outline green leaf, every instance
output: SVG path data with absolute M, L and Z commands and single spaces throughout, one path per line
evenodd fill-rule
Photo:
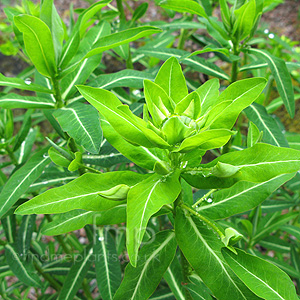
M 1 218 L 1 222 L 7 241 L 12 244 L 15 242 L 17 236 L 16 231 L 16 216 L 13 214 L 7 214 L 5 217 Z
M 294 300 L 298 299 L 296 294 L 295 287 L 289 276 L 275 266 L 262 259 L 249 254 L 241 250 L 237 249 L 238 255 L 236 255 L 227 249 L 222 249 L 222 253 L 226 261 L 241 280 L 258 296 L 264 299 L 271 300 L 280 299 L 282 300 L 287 299 Z
M 136 266 L 137 260 L 138 250 L 144 236 L 148 222 L 152 215 L 159 211 L 163 205 L 170 204 L 175 201 L 181 190 L 181 186 L 179 180 L 179 175 L 178 172 L 164 176 L 153 174 L 150 177 L 136 185 L 129 191 L 127 203 L 127 248 L 130 261 L 133 266 Z
M 282 226 L 284 224 L 285 224 L 292 219 L 293 219 L 297 216 L 297 212 L 291 212 L 283 215 L 274 214 L 273 214 L 271 218 L 267 219 L 266 223 L 261 221 L 257 230 L 257 232 L 253 239 L 253 244 L 255 244 L 263 238 L 269 235 L 275 230 Z
M 214 220 L 226 218 L 239 213 L 245 212 L 256 207 L 261 203 L 276 190 L 287 181 L 294 177 L 294 174 L 284 174 L 273 178 L 267 181 L 259 183 L 255 183 L 246 181 L 241 181 L 237 183 L 231 187 L 227 189 L 222 189 L 219 191 L 213 193 L 212 198 L 213 202 L 209 204 L 204 206 L 200 206 L 197 210 L 200 214 L 203 214 Z
M 99 115 L 96 109 L 92 106 L 80 103 L 75 103 L 71 105 L 54 111 L 54 115 L 57 119 L 63 130 L 67 132 L 78 144 L 83 146 L 87 151 L 95 154 L 99 153 L 102 140 L 102 131 L 100 125 L 99 119 Z
M 289 242 L 282 240 L 282 239 L 275 236 L 267 236 L 267 237 L 259 242 L 260 245 L 265 248 L 271 250 L 281 253 L 289 253 L 291 249 Z M 299 273 L 299 270 L 298 271 Z
M 43 149 L 32 156 L 26 163 L 26 164 L 13 173 L 3 188 L 0 195 L 0 217 L 4 215 L 11 207 L 26 191 L 33 182 L 41 175 L 45 168 L 50 162 L 50 158 L 45 155 L 45 150 Z
M 55 107 L 55 103 L 51 100 L 47 98 L 43 98 L 31 96 L 24 96 L 12 93 L 8 94 L 0 97 L 0 106 L 3 108 L 11 108 L 9 109 L 18 108 L 23 108 L 27 109 L 34 108 L 39 108 L 43 109 L 46 108 L 50 109 Z
M 189 283 L 186 287 L 189 291 L 194 300 L 212 300 L 212 298 L 208 289 L 196 274 L 193 274 L 193 276 L 190 276 L 189 279 L 191 283 Z
M 39 195 L 29 201 L 18 207 L 15 213 L 20 214 L 61 213 L 76 209 L 83 209 L 93 211 L 103 211 L 124 203 L 121 201 L 110 200 L 100 195 L 101 192 L 109 191 L 111 189 L 120 184 L 125 184 L 129 186 L 133 186 L 144 179 L 146 176 L 130 171 L 121 171 L 119 172 L 115 172 L 99 174 L 95 174 L 87 173 L 67 184 L 57 188 L 51 189 L 42 194 Z
M 281 227 L 282 230 L 288 233 L 293 236 L 297 239 L 300 240 L 300 228 L 296 226 L 290 225 L 285 225 Z
M 170 58 L 170 57 L 174 57 L 178 59 L 185 58 L 180 62 L 189 66 L 194 70 L 198 72 L 217 77 L 222 79 L 229 80 L 228 75 L 221 69 L 214 64 L 208 61 L 201 57 L 183 58 L 190 54 L 189 52 L 181 50 L 176 49 L 158 48 L 145 48 L 137 51 L 138 54 L 143 53 L 141 54 L 147 55 L 152 57 L 156 57 L 162 60 L 166 60 Z
M 201 188 L 210 188 L 210 184 L 216 184 L 211 188 L 225 187 L 229 187 L 235 182 L 242 180 L 257 182 L 263 182 L 282 174 L 292 173 L 298 171 L 300 167 L 300 151 L 288 148 L 284 148 L 276 147 L 268 144 L 258 143 L 250 148 L 244 150 L 231 152 L 221 156 L 209 163 L 200 167 L 209 168 L 216 165 L 219 162 L 239 167 L 239 171 L 231 177 L 222 180 L 222 183 L 218 180 L 216 181 L 214 177 L 208 177 L 200 180 L 199 176 L 197 180 L 201 182 L 194 187 Z M 189 176 L 184 176 L 184 178 L 189 178 Z M 197 177 L 195 176 L 195 182 Z
M 171 264 L 166 271 L 164 275 L 164 278 L 175 296 L 177 300 L 185 300 L 185 293 L 183 285 L 180 283 L 184 282 L 181 266 L 178 259 L 175 254 L 175 256 Z
M 148 7 L 148 3 L 142 3 L 142 4 L 137 7 L 137 8 L 133 13 L 132 18 L 132 22 L 134 22 L 138 20 L 142 17 L 144 16 L 144 15 L 147 11 Z
M 159 145 L 167 149 L 170 146 L 164 140 L 153 131 L 147 127 L 147 123 L 141 119 L 136 117 L 129 109 L 127 105 L 122 105 L 121 101 L 113 94 L 111 92 L 101 89 L 83 86 L 78 86 L 80 93 L 94 106 L 99 110 L 100 114 L 104 116 L 107 121 L 112 125 L 114 129 L 128 141 L 135 145 L 141 145 L 149 148 Z
M 145 79 L 152 80 L 155 78 L 152 74 L 145 72 L 133 70 L 123 70 L 121 71 L 109 74 L 104 74 L 100 75 L 88 83 L 90 87 L 91 86 L 109 90 L 113 88 L 120 87 L 127 87 L 136 88 L 138 89 L 143 87 L 143 82 Z
M 94 55 L 103 53 L 105 51 L 119 46 L 125 44 L 129 43 L 143 37 L 157 33 L 161 32 L 161 30 L 155 27 L 151 26 L 142 26 L 138 27 L 129 29 L 109 35 L 99 39 L 93 46 L 93 49 L 88 52 L 81 60 L 76 60 L 67 67 L 63 72 L 70 72 L 67 70 L 74 70 L 81 61 Z
M 18 252 L 21 260 L 26 260 L 29 248 L 30 248 L 31 241 L 32 235 L 34 229 L 36 217 L 35 215 L 30 215 L 32 216 L 24 216 L 22 217 L 22 221 L 18 232 L 17 243 Z
M 24 80 L 19 78 L 11 77 L 6 77 L 2 74 L 0 72 L 0 86 L 4 86 L 16 88 L 22 90 L 34 91 L 43 93 L 47 93 L 51 94 L 54 93 L 53 90 L 46 88 L 38 84 L 32 83 L 31 80 Z
M 123 204 L 101 212 L 98 212 L 82 210 L 75 210 L 61 214 L 57 215 L 54 220 L 43 227 L 42 233 L 45 235 L 58 235 L 66 233 L 77 230 L 82 228 L 88 224 L 101 226 L 102 225 L 108 225 L 124 223 L 126 222 L 126 206 L 127 205 Z
M 260 131 L 263 131 L 263 135 L 262 140 L 267 143 L 280 147 L 289 147 L 288 143 L 277 123 L 267 112 L 265 108 L 261 104 L 254 103 L 245 109 L 245 112 L 249 120 L 253 122 L 257 126 Z
M 246 3 L 241 7 L 233 12 L 236 17 L 236 20 L 234 25 L 232 34 L 236 35 L 239 41 L 243 40 L 251 33 L 255 19 L 256 15 L 256 4 L 255 0 L 250 0 L 250 1 Z
M 20 257 L 14 246 L 8 243 L 5 247 L 5 254 L 7 262 L 10 267 L 10 268 L 17 278 L 28 286 L 30 287 L 34 286 L 35 287 L 41 287 L 42 283 L 41 282 L 38 275 L 36 274 L 32 264 L 26 261 L 21 261 Z
M 183 153 L 191 151 L 197 148 L 197 149 L 206 150 L 218 148 L 226 144 L 230 138 L 236 132 L 225 129 L 214 129 L 210 130 L 206 130 L 185 139 L 184 140 L 181 144 L 177 151 Z
M 150 35 L 161 32 L 159 28 L 151 26 L 142 26 L 140 27 L 132 28 L 112 34 L 106 37 L 99 39 L 95 45 L 94 44 L 94 49 L 88 52 L 84 58 L 87 58 L 96 54 L 98 54 L 121 45 L 131 42 L 144 37 Z
M 71 161 L 68 159 L 57 150 L 55 148 L 51 147 L 48 152 L 48 154 L 51 159 L 56 165 L 66 167 L 64 168 L 68 168 L 69 165 Z
M 114 147 L 121 153 L 126 157 L 136 164 L 146 169 L 150 170 L 154 170 L 154 166 L 156 162 L 161 162 L 166 159 L 164 150 L 158 149 L 148 149 L 142 146 L 135 146 L 129 143 L 121 137 L 105 119 L 101 119 L 101 125 L 104 135 L 109 143 Z
M 201 102 L 201 107 L 202 115 L 204 115 L 214 104 L 216 100 L 219 96 L 219 90 L 220 84 L 218 79 L 214 78 L 207 81 L 199 87 L 196 91 L 199 94 Z
M 93 257 L 93 248 L 91 248 L 91 245 L 88 245 L 75 261 L 70 270 L 64 282 L 64 284 L 58 298 L 58 300 L 73 300 L 82 283 L 92 263 Z
M 241 111 L 250 105 L 260 94 L 264 88 L 266 84 L 266 79 L 262 78 L 250 78 L 248 79 L 241 80 L 232 84 L 224 91 L 221 94 L 214 105 L 215 105 L 211 110 L 208 115 L 205 127 L 210 127 L 211 129 L 226 128 L 230 129 L 234 124 L 237 118 Z M 224 104 L 222 111 L 219 106 Z M 228 101 L 232 101 L 229 103 Z
M 62 48 L 62 46 L 64 38 L 64 30 L 63 23 L 54 5 L 53 0 L 44 0 L 41 6 L 40 17 L 41 20 L 44 21 L 49 28 L 52 36 L 55 53 L 56 59 L 56 63 L 59 60 Z
M 176 212 L 175 225 L 175 232 L 177 241 L 180 248 L 184 255 L 195 271 L 201 278 L 204 283 L 212 292 L 215 297 L 220 300 L 237 299 L 258 299 L 237 277 L 228 266 L 221 255 L 221 248 L 225 245 L 217 238 L 216 234 L 199 220 L 178 208 Z
M 114 295 L 118 288 L 121 282 L 121 272 L 120 261 L 116 258 L 118 257 L 114 240 L 111 235 L 106 229 L 104 232 L 104 228 L 99 229 L 99 234 L 94 245 L 94 253 L 96 256 L 95 264 L 96 272 L 96 277 L 99 291 L 103 300 L 112 300 Z
M 177 245 L 174 232 L 170 231 L 162 231 L 155 235 L 152 241 L 143 246 L 139 254 L 136 267 L 134 267 L 130 264 L 128 264 L 125 270 L 124 278 L 119 289 L 117 291 L 113 299 L 116 300 L 130 299 L 135 300 L 145 300 L 149 298 L 155 290 L 174 257 Z
M 57 71 L 53 41 L 49 27 L 42 21 L 36 17 L 28 15 L 20 15 L 15 17 L 14 18 L 14 23 L 22 33 L 23 32 L 25 47 L 27 54 L 39 72 L 43 75 L 47 77 L 54 77 Z
M 188 91 L 183 73 L 180 65 L 175 57 L 171 57 L 163 64 L 158 73 L 155 79 L 155 83 L 160 86 L 175 103 L 179 102 L 188 95 Z
M 104 37 L 110 34 L 111 30 L 110 24 L 104 21 L 100 22 L 89 30 L 84 38 L 80 41 L 80 45 L 77 52 L 76 56 L 74 57 L 74 61 L 81 61 L 77 67 L 70 73 L 66 76 L 63 76 L 68 72 L 63 72 L 61 83 L 61 94 L 63 99 L 69 99 L 73 94 L 77 92 L 75 84 L 83 84 L 89 78 L 91 74 L 99 64 L 101 60 L 102 54 L 99 54 L 87 59 L 82 60 L 82 59 L 99 39 L 99 38 Z
M 278 91 L 285 105 L 287 110 L 293 119 L 295 112 L 295 107 L 294 94 L 292 82 L 291 77 L 285 63 L 283 59 L 274 56 L 263 50 L 251 48 L 252 49 L 247 50 L 251 54 L 257 55 L 267 61 L 276 82 Z
M 162 0 L 159 5 L 164 8 L 171 9 L 176 11 L 185 13 L 185 12 L 198 15 L 202 17 L 208 18 L 205 11 L 201 5 L 194 1 L 190 0 Z
M 250 123 L 247 136 L 247 146 L 248 148 L 253 146 L 258 142 L 260 142 L 262 135 L 261 133 L 257 127 L 254 123 L 250 121 Z

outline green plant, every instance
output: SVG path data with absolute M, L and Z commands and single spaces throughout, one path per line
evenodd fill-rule
M 299 169 L 299 152 L 293 149 L 279 148 L 266 144 L 256 143 L 258 138 L 254 138 L 250 148 L 241 151 L 224 154 L 207 164 L 200 164 L 201 159 L 208 150 L 224 146 L 235 132 L 230 131 L 241 111 L 258 97 L 266 85 L 266 80 L 262 78 L 245 79 L 232 84 L 218 96 L 218 80 L 211 80 L 189 95 L 184 77 L 177 59 L 171 57 L 161 68 L 154 82 L 147 80 L 143 83 L 146 102 L 143 111 L 143 119 L 136 116 L 109 91 L 92 87 L 78 86 L 80 92 L 101 114 L 101 125 L 107 140 L 124 155 L 140 166 L 155 172 L 151 174 L 141 175 L 131 171 L 121 171 L 98 174 L 86 174 L 66 185 L 46 192 L 23 204 L 16 210 L 17 214 L 65 213 L 62 218 L 68 219 L 67 212 L 76 209 L 104 212 L 112 216 L 105 221 L 112 225 L 117 208 L 126 204 L 126 242 L 130 263 L 125 270 L 125 276 L 113 299 L 148 299 L 155 290 L 175 255 L 177 242 L 185 258 L 181 259 L 185 283 L 192 274 L 191 266 L 218 299 L 260 297 L 275 296 L 297 298 L 293 285 L 286 274 L 265 261 L 261 272 L 259 267 L 262 263 L 260 259 L 232 247 L 242 236 L 234 229 L 229 227 L 225 230 L 213 220 L 225 218 L 255 208 L 262 201 L 260 188 L 267 181 L 274 183 L 272 191 L 294 176 L 293 172 Z M 175 230 L 158 231 L 153 238 L 154 242 L 139 249 L 144 237 L 148 222 L 154 214 L 162 215 L 167 214 Z M 219 189 L 214 195 L 214 204 L 204 204 L 202 198 L 193 204 L 191 194 L 191 186 L 203 189 Z M 60 234 L 63 227 L 58 224 L 64 224 L 61 219 L 45 227 L 53 234 Z M 276 272 L 275 282 L 270 282 L 269 273 Z M 192 299 L 189 290 L 184 290 L 186 299 Z M 73 223 L 77 229 L 77 221 L 72 211 Z M 256 280 L 264 282 L 264 286 L 257 286 Z M 214 280 L 216 271 L 220 274 L 218 280 Z M 205 266 L 207 260 L 211 261 L 209 267 Z M 78 211 L 77 217 L 82 215 L 82 211 Z M 240 267 L 248 272 L 240 272 Z M 277 280 L 283 280 L 280 286 Z

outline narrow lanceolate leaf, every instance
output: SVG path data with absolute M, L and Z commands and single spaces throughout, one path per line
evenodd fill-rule
M 121 135 L 128 141 L 135 145 L 141 145 L 146 147 L 153 148 L 154 146 L 164 148 L 169 148 L 170 146 L 167 142 L 152 130 L 147 127 L 147 123 L 132 113 L 127 105 L 122 105 L 122 102 L 112 93 L 106 90 L 84 86 L 78 86 L 79 91 L 85 98 L 88 101 L 97 109 L 114 128 Z
M 199 87 L 196 91 L 199 94 L 201 102 L 201 110 L 203 116 L 215 103 L 215 102 L 219 95 L 219 90 L 220 84 L 218 79 L 215 78 L 207 81 Z
M 189 277 L 190 282 L 186 287 L 189 291 L 193 299 L 194 300 L 212 300 L 212 298 L 211 294 L 209 290 L 204 284 L 199 277 L 195 274 Z
M 98 286 L 101 296 L 102 300 L 112 300 L 115 293 L 119 286 L 121 282 L 121 272 L 120 261 L 117 259 L 118 257 L 116 249 L 115 242 L 110 233 L 103 228 L 101 228 L 97 237 L 94 247 L 94 253 L 96 258 L 95 262 L 96 272 L 96 277 Z
M 220 300 L 237 299 L 241 299 L 245 300 L 252 299 L 258 299 L 238 278 L 229 267 L 221 255 L 221 249 L 224 245 L 212 230 L 211 230 L 198 219 L 195 218 L 180 209 L 177 209 L 175 221 L 175 228 L 176 238 L 179 246 L 184 255 L 196 272 L 201 278 L 206 286 L 210 289 L 215 297 Z
M 230 164 L 239 167 L 240 171 L 231 177 L 238 180 L 245 180 L 255 182 L 263 182 L 282 174 L 292 173 L 298 171 L 300 168 L 300 151 L 288 148 L 284 148 L 276 147 L 268 144 L 258 143 L 255 146 L 241 151 L 232 152 L 221 156 L 210 163 L 205 165 L 207 167 L 214 165 L 219 161 L 220 162 Z
M 32 216 L 26 215 L 28 216 L 23 216 L 22 219 L 21 225 L 18 232 L 17 244 L 18 248 L 18 252 L 22 260 L 26 260 L 26 257 L 30 246 L 32 234 L 34 229 L 36 215 L 30 215 Z
M 6 183 L 1 192 L 0 197 L 0 217 L 3 216 L 26 191 L 29 187 L 42 173 L 46 166 L 50 163 L 50 158 L 44 155 L 46 150 L 41 150 L 35 154 L 29 159 L 25 165 L 20 168 L 15 172 L 13 174 Z
M 19 89 L 23 90 L 34 91 L 44 93 L 53 93 L 53 90 L 46 88 L 37 84 L 33 83 L 29 80 L 25 80 L 18 78 L 6 77 L 2 74 L 0 72 L 0 86 L 5 86 Z
M 253 244 L 255 244 L 259 241 L 265 237 L 269 235 L 274 231 L 279 228 L 283 225 L 287 223 L 291 220 L 297 217 L 297 212 L 291 212 L 283 215 L 274 214 L 273 214 L 271 218 L 265 222 L 261 222 L 258 227 L 256 235 L 253 238 Z
M 110 89 L 118 87 L 127 87 L 136 88 L 138 89 L 143 87 L 143 82 L 145 79 L 152 80 L 154 79 L 154 76 L 150 73 L 140 71 L 132 70 L 123 70 L 118 72 L 110 74 L 106 74 L 100 75 L 88 83 L 90 86 L 97 87 L 105 89 Z
M 148 222 L 152 215 L 159 211 L 162 206 L 165 205 L 170 204 L 175 201 L 181 190 L 181 186 L 179 180 L 179 175 L 177 172 L 166 176 L 155 174 L 151 175 L 150 177 L 133 187 L 128 193 L 127 206 L 127 248 L 130 261 L 133 266 L 136 266 L 137 262 L 138 249 L 141 244 Z
M 41 282 L 38 275 L 36 274 L 32 264 L 28 262 L 25 262 L 21 260 L 18 252 L 14 246 L 8 243 L 5 247 L 5 254 L 7 262 L 10 267 L 10 268 L 17 278 L 28 286 L 41 287 Z
M 188 95 L 188 91 L 183 73 L 180 65 L 178 61 L 175 57 L 171 57 L 166 61 L 160 69 L 155 79 L 155 83 L 164 89 L 164 90 L 170 98 L 174 100 L 175 104 L 179 102 Z
M 121 135 L 119 135 L 109 123 L 105 120 L 101 118 L 101 125 L 104 135 L 109 143 L 121 153 L 126 157 L 136 164 L 144 168 L 149 170 L 153 170 L 156 162 L 161 162 L 164 158 L 165 153 L 164 150 L 158 149 L 149 149 L 145 147 L 141 146 L 138 147 L 131 144 L 124 140 Z
M 129 171 L 121 171 L 119 172 L 115 172 L 99 174 L 86 174 L 67 184 L 57 188 L 51 189 L 18 207 L 16 211 L 17 214 L 29 214 L 52 213 L 61 213 L 77 209 L 83 209 L 93 211 L 103 211 L 124 203 L 124 200 L 112 200 L 99 195 L 103 195 L 107 192 L 117 186 L 123 184 L 130 187 L 133 186 L 148 176 Z
M 16 215 L 12 214 L 8 214 L 8 215 L 2 218 L 1 217 L 1 222 L 7 241 L 12 244 L 15 242 L 16 238 Z
M 14 108 L 23 108 L 27 109 L 34 108 L 42 108 L 40 109 L 47 108 L 53 108 L 55 107 L 55 103 L 49 99 L 31 96 L 25 96 L 19 95 L 12 93 L 8 94 L 0 97 L 0 107 L 13 109 Z
M 178 256 L 175 256 L 171 264 L 164 274 L 164 278 L 168 284 L 174 295 L 177 300 L 185 300 L 185 291 L 182 282 L 184 282 L 181 266 L 177 257 Z
M 246 114 L 249 120 L 253 122 L 258 128 L 261 131 L 263 131 L 263 135 L 262 140 L 267 143 L 280 147 L 289 147 L 288 143 L 277 123 L 267 112 L 265 108 L 261 104 L 254 103 L 245 109 Z
M 241 80 L 232 84 L 221 93 L 214 106 L 209 113 L 207 120 L 204 127 L 217 128 L 226 128 L 231 129 L 238 117 L 242 110 L 247 107 L 257 99 L 263 90 L 267 82 L 265 78 L 250 78 Z
M 280 58 L 273 56 L 268 52 L 263 50 L 252 48 L 246 51 L 252 54 L 257 55 L 267 61 L 276 82 L 278 91 L 285 105 L 287 110 L 293 119 L 295 112 L 295 107 L 294 94 L 292 82 L 290 74 L 284 61 Z
M 128 264 L 125 270 L 124 278 L 119 289 L 117 291 L 113 299 L 118 300 L 128 299 L 135 300 L 145 300 L 149 298 L 155 290 L 174 257 L 177 245 L 174 232 L 170 231 L 162 231 L 153 237 L 153 241 L 142 247 L 139 256 L 136 267 L 134 267 L 130 264 Z
M 225 248 L 221 250 L 226 261 L 239 278 L 258 296 L 267 300 L 294 300 L 298 299 L 294 285 L 289 276 L 272 264 L 262 259 L 249 254 L 236 248 L 237 255 Z
M 212 219 L 221 219 L 226 218 L 239 213 L 247 211 L 254 208 L 264 201 L 269 196 L 283 184 L 287 181 L 294 177 L 294 174 L 284 174 L 273 178 L 267 181 L 259 183 L 255 183 L 246 181 L 241 181 L 237 183 L 231 187 L 227 189 L 222 189 L 219 191 L 213 193 L 212 198 L 213 202 L 207 205 L 199 207 L 197 210 L 200 214 L 203 214 L 207 216 Z
M 164 8 L 170 9 L 174 10 L 178 12 L 187 12 L 189 13 L 198 15 L 202 17 L 207 17 L 206 13 L 204 9 L 201 5 L 196 2 L 192 0 L 183 0 L 185 1 L 179 0 L 164 0 L 160 2 L 160 6 L 162 6 Z
M 193 69 L 199 72 L 219 78 L 227 80 L 229 79 L 228 75 L 221 69 L 214 64 L 205 60 L 204 58 L 198 57 L 192 57 L 190 58 L 184 58 L 181 62 L 189 66 Z M 176 49 L 158 48 L 149 48 L 147 47 L 137 51 L 138 54 L 141 53 L 145 55 L 158 58 L 162 60 L 166 60 L 172 56 L 180 60 L 183 57 L 185 57 L 191 53 L 181 50 Z
M 100 126 L 99 115 L 96 109 L 90 105 L 88 105 L 81 103 L 75 103 L 69 106 L 59 109 L 54 112 L 54 115 L 57 119 L 63 130 L 67 132 L 78 144 L 83 146 L 88 152 L 95 154 L 99 153 L 102 140 L 102 131 Z
M 76 294 L 80 287 L 92 263 L 93 257 L 93 247 L 92 249 L 90 244 L 84 250 L 78 257 L 75 261 L 75 262 L 71 268 L 64 282 L 64 284 L 58 298 L 58 300 L 72 300 Z
M 151 26 L 140 26 L 142 27 L 138 27 L 129 29 L 109 35 L 109 36 L 99 39 L 95 45 L 94 44 L 94 49 L 88 52 L 85 57 L 86 58 L 93 56 L 93 55 L 101 53 L 105 51 L 116 47 L 136 40 L 143 37 L 157 33 L 162 32 L 159 28 Z
M 107 225 L 118 224 L 126 222 L 126 204 L 122 204 L 105 211 L 100 212 L 81 210 L 75 210 L 65 213 L 57 215 L 53 221 L 44 226 L 42 231 L 44 235 L 57 235 L 66 233 L 77 230 L 82 228 L 88 224 L 100 226 L 101 225 Z
M 22 33 L 23 32 L 25 47 L 27 54 L 39 72 L 43 75 L 47 77 L 53 77 L 56 73 L 57 69 L 56 65 L 54 48 L 51 33 L 49 28 L 43 21 L 36 17 L 28 15 L 19 15 L 14 18 L 14 23 Z

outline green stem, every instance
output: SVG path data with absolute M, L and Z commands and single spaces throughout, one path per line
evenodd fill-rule
M 184 48 L 186 39 L 187 31 L 186 29 L 181 29 L 180 32 L 179 40 L 178 44 L 177 49 L 183 50 Z
M 231 77 L 230 82 L 233 83 L 236 81 L 237 81 L 238 69 L 238 61 L 235 60 L 234 62 L 233 60 L 231 72 Z M 234 55 L 238 56 L 240 55 L 240 51 L 239 47 L 238 42 L 235 41 L 233 44 L 233 50 L 232 48 Z
M 8 154 L 13 164 L 16 166 L 18 165 L 18 162 L 14 154 L 8 146 L 6 149 L 6 151 Z
M 181 204 L 181 208 L 182 207 L 187 210 L 192 214 L 194 215 L 204 222 L 216 232 L 222 238 L 226 237 L 216 224 L 212 221 L 208 219 L 202 215 L 201 215 L 197 212 L 186 205 L 185 204 Z
M 59 82 L 56 78 L 57 77 L 53 77 L 52 80 L 52 82 L 55 94 L 56 104 L 56 108 L 60 108 L 64 106 L 64 102 L 61 95 L 60 87 Z
M 117 4 L 117 8 L 118 8 L 120 14 L 120 18 L 121 20 L 125 20 L 126 19 L 123 5 L 122 0 L 116 0 Z
M 35 268 L 38 272 L 44 279 L 48 281 L 53 288 L 58 291 L 61 290 L 61 286 L 50 274 L 44 273 L 44 272 L 41 267 L 40 267 L 38 263 L 34 262 L 34 266 Z
M 134 66 L 133 65 L 131 53 L 130 46 L 128 48 L 128 57 L 126 61 L 126 65 L 127 69 L 134 69 Z
M 194 208 L 195 208 L 208 197 L 214 192 L 217 190 L 215 189 L 213 189 L 211 190 L 197 201 L 196 203 L 191 206 Z

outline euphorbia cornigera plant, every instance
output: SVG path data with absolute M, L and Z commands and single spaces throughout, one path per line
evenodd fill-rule
M 60 234 L 93 223 L 93 216 L 98 215 L 96 225 L 104 225 L 126 222 L 126 241 L 130 264 L 126 267 L 124 278 L 113 299 L 148 299 L 155 290 L 163 277 L 169 284 L 170 278 L 169 271 L 173 264 L 177 246 L 180 248 L 184 282 L 189 283 L 186 287 L 179 285 L 176 293 L 182 294 L 181 299 L 193 299 L 195 273 L 201 278 L 196 280 L 205 299 L 211 299 L 210 293 L 218 299 L 297 299 L 294 284 L 285 273 L 270 263 L 232 246 L 243 236 L 238 232 L 217 221 L 254 208 L 283 183 L 291 179 L 300 168 L 300 152 L 293 149 L 276 147 L 268 144 L 259 143 L 255 134 L 249 132 L 249 149 L 225 153 L 208 163 L 200 164 L 207 150 L 223 147 L 235 133 L 232 128 L 242 110 L 255 101 L 267 84 L 264 78 L 251 78 L 235 82 L 220 94 L 218 79 L 209 80 L 189 95 L 181 68 L 176 58 L 170 58 L 163 64 L 154 81 L 144 80 L 145 103 L 142 119 L 133 114 L 127 105 L 122 104 L 114 94 L 103 89 L 84 86 L 77 87 L 80 92 L 100 113 L 102 130 L 109 143 L 136 164 L 151 171 L 145 175 L 130 171 L 119 171 L 100 174 L 85 174 L 68 184 L 48 191 L 23 204 L 16 210 L 17 214 L 39 214 L 64 213 L 43 229 L 46 234 Z M 150 218 L 166 214 L 174 228 L 158 232 L 139 250 L 141 243 L 150 237 L 145 234 Z M 213 189 L 212 201 L 207 202 L 204 197 L 193 203 L 191 187 L 202 189 Z M 201 280 L 209 289 L 202 287 Z

